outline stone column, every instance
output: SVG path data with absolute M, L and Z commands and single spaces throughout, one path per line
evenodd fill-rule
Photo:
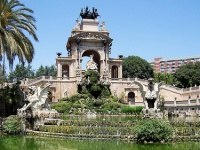
M 107 53 L 106 49 L 107 41 L 105 40 L 103 41 L 104 47 L 104 56 L 105 54 L 104 62 L 106 67 L 107 65 L 107 58 L 105 57 L 107 57 L 106 53 Z
M 78 38 L 76 39 L 77 49 L 77 60 L 76 73 L 77 76 L 80 76 L 80 49 L 79 48 L 81 40 Z
M 62 77 L 62 66 L 59 62 L 58 65 L 58 69 L 57 74 L 58 72 L 57 77 Z

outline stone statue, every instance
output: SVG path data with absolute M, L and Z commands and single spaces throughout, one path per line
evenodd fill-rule
M 63 97 L 67 97 L 68 96 L 67 92 L 67 88 L 65 88 L 63 95 Z
M 107 66 L 105 66 L 104 71 L 104 75 L 107 76 L 109 75 L 109 70 Z
M 154 86 L 153 79 L 151 78 L 147 81 L 149 82 L 148 85 L 148 90 L 147 90 L 145 95 L 145 99 L 144 104 L 145 102 L 145 107 L 146 109 L 153 108 L 154 108 L 155 111 L 157 108 L 157 95 L 155 89 L 154 91 Z
M 162 118 L 162 113 L 160 113 L 160 109 L 157 108 L 157 97 L 159 93 L 160 89 L 160 85 L 161 86 L 163 82 L 158 83 L 154 83 L 154 79 L 153 78 L 149 78 L 151 79 L 148 79 L 148 83 L 147 87 L 142 83 L 139 81 L 135 80 L 135 83 L 140 87 L 140 91 L 143 99 L 144 101 L 145 108 L 142 110 L 144 115 L 144 118 Z
M 40 87 L 34 86 L 29 87 L 29 94 L 28 94 L 26 99 L 24 100 L 29 102 L 29 103 L 24 105 L 21 109 L 18 109 L 18 111 L 19 113 L 27 110 L 30 108 L 32 110 L 41 110 L 43 108 L 50 109 L 49 103 L 48 105 L 46 102 L 46 101 L 48 97 L 48 90 L 50 86 L 49 82 L 48 85 L 47 83 L 44 87 L 38 86 Z
M 107 31 L 105 26 L 105 22 L 104 20 L 100 26 L 101 27 L 101 31 Z
M 76 19 L 76 24 L 73 30 L 80 30 L 80 23 L 78 19 Z
M 59 113 L 54 109 L 51 109 L 49 104 L 48 103 L 48 98 L 50 83 L 47 83 L 47 84 L 39 86 L 33 86 L 29 87 L 29 93 L 25 99 L 25 101 L 28 101 L 28 104 L 25 104 L 22 108 L 17 110 L 17 115 L 22 119 L 20 120 L 25 120 L 30 128 L 35 127 L 33 128 L 37 128 L 39 124 L 40 125 L 44 125 L 46 120 L 55 119 L 59 117 Z M 33 120 L 33 122 L 31 121 L 30 123 L 30 120 Z M 30 118 L 32 119 L 27 119 Z M 25 127 L 25 124 L 24 125 Z
M 34 118 L 35 120 L 35 122 L 43 123 L 45 122 L 43 122 L 45 118 L 56 118 L 60 115 L 59 114 L 56 110 L 50 108 L 50 106 L 48 103 L 48 94 L 49 88 L 51 84 L 49 83 L 46 84 L 41 86 L 33 86 L 29 87 L 29 93 L 26 98 L 25 101 L 28 101 L 28 104 L 26 104 L 21 108 L 17 110 L 17 115 L 21 118 Z
M 87 70 L 96 70 L 97 72 L 98 67 L 97 69 L 97 64 L 95 63 L 93 59 L 94 55 L 90 55 L 90 60 L 87 62 L 86 67 Z

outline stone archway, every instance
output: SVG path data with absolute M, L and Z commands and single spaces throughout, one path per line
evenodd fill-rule
M 131 104 L 135 104 L 135 93 L 133 92 L 129 92 L 128 95 L 128 103 Z
M 93 58 L 94 62 L 97 64 L 98 72 L 100 72 L 101 64 L 100 59 L 100 55 L 97 51 L 93 50 L 87 50 L 82 53 L 82 57 L 86 56 L 89 57 L 91 56 L 89 55 L 94 55 Z

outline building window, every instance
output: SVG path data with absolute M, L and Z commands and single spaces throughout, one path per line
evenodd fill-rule
M 113 67 L 112 65 L 112 69 L 111 76 L 113 78 L 118 78 L 118 67 L 114 65 Z
M 69 76 L 69 65 L 63 65 L 62 68 L 62 77 L 64 78 L 68 78 Z

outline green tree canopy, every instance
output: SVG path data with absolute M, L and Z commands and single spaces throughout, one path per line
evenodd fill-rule
M 174 74 L 174 82 L 176 86 L 182 88 L 186 88 L 197 85 L 198 87 L 200 84 L 200 62 L 196 62 L 195 64 L 191 63 L 185 65 L 180 67 L 181 68 L 177 70 Z
M 157 82 L 161 82 L 161 81 L 165 83 L 166 84 L 170 84 L 170 85 L 174 84 L 173 81 L 173 74 L 167 73 L 158 73 L 154 72 L 154 80 Z
M 7 58 L 9 63 L 9 65 L 12 69 L 14 58 L 17 56 L 20 62 L 24 63 L 26 59 L 27 60 L 29 64 L 32 60 L 34 56 L 34 48 L 31 42 L 27 36 L 26 35 L 27 33 L 32 36 L 35 41 L 39 41 L 35 33 L 36 27 L 33 23 L 37 20 L 31 15 L 33 12 L 32 10 L 28 8 L 17 0 L 0 0 L 0 52 L 1 50 L 0 57 L 0 61 L 4 60 Z M 4 61 L 3 61 L 3 66 L 4 64 L 5 66 Z
M 137 77 L 143 79 L 147 79 L 154 76 L 153 71 L 153 69 L 151 65 L 145 60 L 137 56 L 129 56 L 125 58 L 124 57 L 122 66 L 123 68 L 123 77 L 126 78 L 128 77 L 133 78 Z
M 35 74 L 36 74 L 36 77 L 43 76 L 56 76 L 57 72 L 57 70 L 55 66 L 56 65 L 47 66 L 43 67 L 45 66 L 41 65 L 38 70 L 37 70 Z
M 27 66 L 26 66 L 22 64 L 21 65 L 17 64 L 14 70 L 14 71 L 11 72 L 8 77 L 8 80 L 12 82 L 14 81 L 18 81 L 23 79 L 26 78 L 34 78 L 34 71 L 33 71 L 31 66 L 30 64 Z

